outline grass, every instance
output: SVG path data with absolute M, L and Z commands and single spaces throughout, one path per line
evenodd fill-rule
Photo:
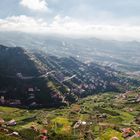
M 124 138 L 122 138 L 122 134 L 119 132 L 112 129 L 107 129 L 105 133 L 101 134 L 100 139 L 101 140 L 109 140 L 114 137 L 116 137 L 120 140 L 124 140 Z
M 67 134 L 71 132 L 71 124 L 67 118 L 59 117 L 54 118 L 52 121 L 51 121 L 53 125 L 54 130 L 55 128 L 56 133 L 61 133 L 59 134 L 67 133 Z
M 6 134 L 0 133 L 0 140 L 19 140 L 21 139 L 11 136 L 7 136 Z
M 121 140 L 125 140 L 122 136 L 121 129 L 124 128 L 130 127 L 136 131 L 140 130 L 139 129 L 139 125 L 135 121 L 136 116 L 138 116 L 140 109 L 140 104 L 137 103 L 133 104 L 125 99 L 121 99 L 115 98 L 119 94 L 110 93 L 106 93 L 103 95 L 99 95 L 91 96 L 81 100 L 77 103 L 65 108 L 59 109 L 51 109 L 29 110 L 15 108 L 5 107 L 0 107 L 0 117 L 7 121 L 14 119 L 17 121 L 17 125 L 12 127 L 7 128 L 13 131 L 18 131 L 23 138 L 19 138 L 4 136 L 3 132 L 0 133 L 0 139 L 4 140 L 5 138 L 1 139 L 2 135 L 8 139 L 6 140 L 14 140 L 19 139 L 19 140 L 23 139 L 32 140 L 37 139 L 40 132 L 36 133 L 29 128 L 33 125 L 39 130 L 44 128 L 48 130 L 50 139 L 61 140 L 59 139 L 66 140 L 74 140 L 85 139 L 85 134 L 87 137 L 89 132 L 92 132 L 96 140 L 108 140 L 113 137 L 117 137 Z M 81 127 L 74 130 L 73 125 L 79 120 L 86 121 L 88 125 Z M 128 99 L 133 98 L 136 94 L 135 92 L 129 96 Z M 100 118 L 101 114 L 105 114 L 108 116 L 105 118 Z M 133 108 L 133 110 L 131 113 L 128 109 Z

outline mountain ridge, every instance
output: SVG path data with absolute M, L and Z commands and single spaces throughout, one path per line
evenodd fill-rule
M 19 105 L 23 106 L 32 107 L 44 106 L 49 107 L 56 107 L 70 104 L 77 101 L 79 98 L 84 97 L 95 94 L 100 92 L 113 91 L 123 91 L 127 90 L 131 87 L 138 85 L 138 81 L 124 77 L 124 78 L 120 76 L 118 72 L 108 67 L 104 67 L 96 64 L 87 62 L 85 63 L 81 62 L 73 57 L 64 57 L 66 58 L 53 56 L 48 55 L 44 52 L 37 51 L 31 52 L 19 47 L 15 47 L 11 48 L 3 46 L 0 46 L 0 74 L 1 72 L 0 79 L 1 77 L 0 84 L 0 96 L 6 98 L 4 99 L 10 102 L 5 104 L 10 105 L 13 99 L 15 101 L 20 100 L 21 103 Z

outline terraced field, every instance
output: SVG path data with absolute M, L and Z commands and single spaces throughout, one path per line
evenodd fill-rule
M 5 119 L 5 124 L 2 125 L 0 135 L 0 139 L 5 140 L 3 139 L 10 140 L 35 140 L 33 139 L 39 140 L 41 133 L 40 133 L 42 129 L 48 129 L 48 136 L 50 140 L 92 140 L 111 140 L 116 137 L 119 140 L 140 140 L 139 133 L 140 127 L 139 129 L 140 121 L 140 104 L 138 100 L 139 98 L 139 90 L 136 91 L 134 91 L 123 93 L 125 94 L 108 93 L 91 96 L 81 100 L 77 103 L 67 107 L 56 109 L 27 110 L 23 109 L 4 107 L 0 107 L 0 118 Z M 11 118 L 15 120 L 17 124 L 14 126 L 9 126 L 5 125 Z M 14 132 L 18 132 L 18 136 L 8 136 Z M 128 129 L 130 130 L 127 136 L 125 134 Z M 8 130 L 6 133 L 4 129 Z

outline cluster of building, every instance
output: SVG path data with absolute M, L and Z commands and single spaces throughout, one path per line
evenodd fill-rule
M 136 103 L 140 103 L 140 93 L 136 93 L 138 94 L 134 96 L 130 96 L 134 94 L 134 92 L 132 91 L 128 91 L 125 93 L 121 94 L 118 96 L 116 97 L 119 99 L 123 99 L 129 101 L 127 102 Z
M 22 101 L 19 99 L 14 98 L 16 99 L 10 99 L 6 97 L 6 93 L 8 93 L 6 90 L 4 91 L 0 91 L 0 93 L 4 96 L 0 96 L 0 105 L 13 106 L 17 106 L 15 107 L 20 106 L 22 106 Z M 36 87 L 28 87 L 26 90 L 25 94 L 28 94 L 27 102 L 31 103 L 30 104 L 30 106 L 36 106 L 37 105 L 36 101 L 35 97 L 36 99 L 35 94 L 36 92 L 40 92 L 40 89 Z
M 0 105 L 14 106 L 20 106 L 21 104 L 21 100 L 11 99 L 5 99 L 5 96 L 1 96 L 0 99 Z
M 17 124 L 17 122 L 13 119 L 7 122 L 3 119 L 1 118 L 0 118 L 0 132 L 2 132 L 8 135 L 9 136 L 13 136 L 20 137 L 20 134 L 18 132 L 14 131 L 12 131 L 12 130 L 8 128 L 8 126 L 12 126 L 10 127 L 18 125 Z M 36 132 L 39 132 L 40 135 L 38 136 L 40 139 L 41 140 L 48 140 L 48 131 L 45 129 L 40 130 L 34 126 L 31 126 L 31 129 Z

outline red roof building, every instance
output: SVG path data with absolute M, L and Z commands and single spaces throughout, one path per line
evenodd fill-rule
M 46 134 L 49 132 L 45 129 L 42 129 L 44 130 L 41 130 L 41 134 L 47 135 Z

